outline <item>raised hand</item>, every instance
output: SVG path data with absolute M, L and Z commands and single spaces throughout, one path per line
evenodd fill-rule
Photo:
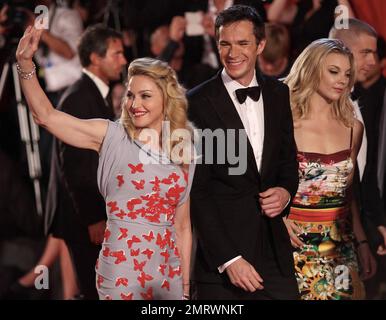
M 208 14 L 205 14 L 203 17 L 202 24 L 204 28 L 206 34 L 207 34 L 212 37 L 215 37 L 215 30 L 214 21 L 212 15 Z
M 28 63 L 32 62 L 33 57 L 38 48 L 39 40 L 40 42 L 41 35 L 44 30 L 42 29 L 38 30 L 33 26 L 29 26 L 25 31 L 23 36 L 20 40 L 16 52 L 16 58 L 19 63 L 23 68 L 23 63 Z
M 184 35 L 186 26 L 186 20 L 184 17 L 180 16 L 176 16 L 172 19 L 169 30 L 169 35 L 172 40 L 176 42 L 180 42 L 182 39 Z

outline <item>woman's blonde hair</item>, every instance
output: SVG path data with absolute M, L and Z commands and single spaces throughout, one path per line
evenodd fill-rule
M 170 125 L 170 135 L 172 138 L 174 132 L 178 132 L 179 129 L 186 129 L 190 132 L 193 132 L 187 117 L 187 108 L 188 104 L 185 94 L 185 89 L 179 84 L 176 73 L 167 63 L 156 59 L 146 57 L 133 60 L 129 65 L 127 83 L 129 83 L 130 79 L 137 75 L 141 75 L 146 76 L 152 79 L 161 91 L 163 96 L 163 104 L 164 121 L 169 121 Z M 122 102 L 122 111 L 120 121 L 126 130 L 131 139 L 135 139 L 137 136 L 137 130 L 126 108 L 127 98 L 125 95 Z M 171 141 L 167 151 L 169 155 L 174 146 L 180 142 L 178 141 Z
M 290 94 L 290 102 L 294 120 L 303 119 L 308 115 L 310 104 L 310 99 L 312 95 L 318 88 L 321 78 L 323 62 L 328 55 L 332 53 L 336 53 L 348 57 L 350 65 L 350 73 L 348 86 L 338 100 L 333 102 L 333 110 L 335 117 L 349 127 L 353 126 L 354 120 L 354 110 L 351 102 L 349 98 L 350 91 L 355 81 L 355 74 L 354 59 L 350 50 L 344 46 L 342 41 L 334 39 L 319 39 L 308 45 L 295 61 L 289 73 L 284 82 L 289 86 Z

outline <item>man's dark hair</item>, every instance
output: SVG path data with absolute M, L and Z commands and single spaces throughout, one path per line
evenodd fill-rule
M 221 26 L 225 26 L 233 23 L 246 20 L 252 22 L 254 34 L 256 38 L 257 43 L 258 43 L 265 38 L 265 32 L 264 21 L 254 8 L 249 6 L 243 5 L 234 5 L 223 11 L 219 13 L 216 19 L 215 24 L 215 32 L 217 42 L 219 37 L 219 29 Z
M 87 28 L 85 32 L 81 35 L 80 41 L 78 45 L 78 52 L 81 64 L 84 67 L 88 67 L 91 63 L 90 57 L 91 53 L 96 53 L 99 57 L 104 57 L 106 54 L 109 42 L 112 39 L 122 39 L 122 34 L 110 28 L 106 27 L 101 24 L 97 24 Z

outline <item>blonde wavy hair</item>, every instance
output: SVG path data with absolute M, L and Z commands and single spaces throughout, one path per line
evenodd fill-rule
M 186 129 L 191 133 L 191 137 L 193 137 L 193 129 L 187 118 L 187 110 L 188 104 L 185 94 L 186 90 L 179 84 L 176 73 L 167 63 L 156 59 L 146 57 L 133 60 L 129 65 L 127 83 L 128 84 L 131 78 L 137 75 L 141 75 L 146 76 L 152 79 L 162 92 L 164 106 L 163 104 L 164 121 L 170 121 L 170 137 L 172 137 L 174 133 L 178 133 L 180 129 Z M 122 111 L 120 121 L 131 139 L 135 139 L 137 136 L 137 130 L 126 108 L 127 100 L 126 94 L 122 101 Z M 170 141 L 170 145 L 166 144 L 163 148 L 166 148 L 168 155 L 178 143 L 181 143 L 182 138 L 178 141 Z
M 289 74 L 284 81 L 289 86 L 290 94 L 290 102 L 294 120 L 303 119 L 308 115 L 310 104 L 310 99 L 312 95 L 318 88 L 321 79 L 322 71 L 322 67 L 326 57 L 333 52 L 348 57 L 350 65 L 350 76 L 348 85 L 338 100 L 333 102 L 333 112 L 336 118 L 341 121 L 348 127 L 352 127 L 354 122 L 354 110 L 349 97 L 351 89 L 355 81 L 355 71 L 353 55 L 349 49 L 345 47 L 342 41 L 335 39 L 320 39 L 313 42 L 305 48 L 303 52 L 298 56 L 291 69 Z

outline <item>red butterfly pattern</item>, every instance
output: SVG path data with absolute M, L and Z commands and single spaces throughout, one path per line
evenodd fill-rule
M 130 293 L 129 291 L 129 293 L 125 295 L 124 293 L 121 293 L 120 296 L 122 300 L 132 300 L 133 298 L 133 293 Z
M 144 172 L 143 167 L 143 165 L 144 164 L 140 163 L 136 165 L 130 164 L 128 164 L 128 166 L 131 170 L 131 174 L 139 173 L 143 173 Z
M 127 203 L 127 209 L 128 207 L 129 211 L 132 211 L 133 210 L 135 205 L 138 205 L 142 203 L 142 200 L 137 198 L 136 198 L 129 200 Z
M 149 242 L 151 242 L 154 238 L 155 240 L 153 231 L 150 231 L 148 235 L 145 234 L 141 236 L 143 237 L 143 238 Z
M 116 175 L 118 176 L 116 177 L 118 181 L 118 187 L 121 187 L 124 183 L 124 178 L 122 174 L 118 174 L 120 175 Z
M 111 235 L 111 233 L 109 229 L 107 228 L 106 227 L 104 234 L 104 240 L 107 242 L 109 239 Z
M 165 245 L 166 247 L 167 241 L 165 241 L 159 233 L 157 233 L 157 237 L 156 244 L 157 245 L 162 249 L 164 249 Z
M 172 279 L 173 279 L 175 275 L 178 275 L 178 277 L 181 273 L 181 269 L 179 265 L 176 269 L 172 269 L 174 268 L 170 265 L 169 266 L 169 272 L 168 277 Z
M 174 253 L 176 257 L 180 257 L 179 252 L 177 247 L 174 248 Z
M 132 245 L 135 243 L 139 243 L 142 241 L 139 238 L 134 235 L 133 235 L 131 239 L 127 240 L 127 244 L 129 249 L 131 249 Z
M 169 292 L 170 290 L 170 282 L 169 284 L 168 280 L 165 279 L 162 283 L 161 288 L 166 288 Z
M 137 277 L 137 279 L 143 289 L 145 286 L 146 281 L 150 281 L 154 279 L 153 278 L 150 274 L 146 274 L 145 272 L 141 272 L 140 276 Z
M 141 253 L 147 256 L 147 257 L 150 261 L 152 254 L 153 256 L 154 251 L 148 248 L 147 249 L 142 251 Z
M 183 171 L 184 179 L 187 184 L 188 184 L 188 180 L 189 172 L 184 170 Z
M 134 250 L 135 249 L 131 249 L 130 252 L 130 254 L 132 257 L 137 256 L 139 255 L 140 249 Z
M 172 187 L 167 191 L 166 196 L 169 199 L 175 199 L 175 200 L 177 203 L 180 197 L 180 195 L 185 189 L 185 187 L 182 187 L 177 184 L 176 185 Z
M 109 257 L 110 253 L 110 249 L 108 247 L 104 247 L 106 248 L 102 251 L 103 256 L 105 257 Z
M 111 201 L 107 203 L 107 206 L 111 208 L 110 209 L 109 213 L 112 213 L 119 210 L 119 207 L 117 205 L 117 201 Z
M 119 228 L 120 230 L 120 234 L 117 240 L 121 240 L 125 238 L 127 238 L 128 234 L 128 229 L 126 228 Z
M 177 182 L 180 176 L 178 175 L 174 172 L 173 173 L 169 175 L 169 178 L 174 180 L 174 182 Z
M 157 176 L 155 176 L 154 180 L 150 181 L 151 184 L 154 184 L 154 187 L 152 189 L 153 191 L 158 192 L 161 190 L 160 187 L 160 182 L 161 182 Z
M 163 276 L 165 276 L 165 272 L 167 265 L 164 264 L 160 264 L 158 270 Z
M 123 277 L 119 277 L 121 278 L 117 278 L 116 281 L 115 286 L 117 287 L 121 285 L 127 287 L 128 285 L 128 279 Z
M 142 293 L 141 292 L 141 296 L 142 296 L 144 300 L 153 300 L 153 288 L 151 287 L 149 287 L 147 291 L 148 292 Z
M 125 252 L 122 250 L 117 250 L 119 251 L 114 251 L 110 252 L 110 256 L 113 257 L 117 258 L 116 259 L 114 263 L 117 264 L 119 264 L 127 260 L 126 255 L 125 257 Z
M 126 215 L 126 214 L 121 208 L 120 212 L 115 214 L 115 216 L 121 219 L 122 220 Z
M 145 217 L 149 222 L 156 223 L 160 223 L 160 214 L 158 213 L 157 213 L 150 215 L 146 215 Z
M 166 250 L 160 253 L 160 255 L 164 257 L 165 261 L 165 264 L 168 263 L 170 255 L 168 252 L 168 250 Z
M 169 185 L 172 184 L 172 179 L 170 178 L 164 178 L 163 180 L 162 178 L 162 183 L 165 184 Z
M 134 271 L 139 271 L 143 272 L 143 269 L 147 262 L 147 261 L 140 262 L 136 259 L 133 259 L 134 265 Z
M 134 186 L 135 186 L 136 190 L 142 190 L 144 189 L 145 181 L 146 180 L 141 179 L 143 180 L 137 181 L 133 180 L 131 181 Z

